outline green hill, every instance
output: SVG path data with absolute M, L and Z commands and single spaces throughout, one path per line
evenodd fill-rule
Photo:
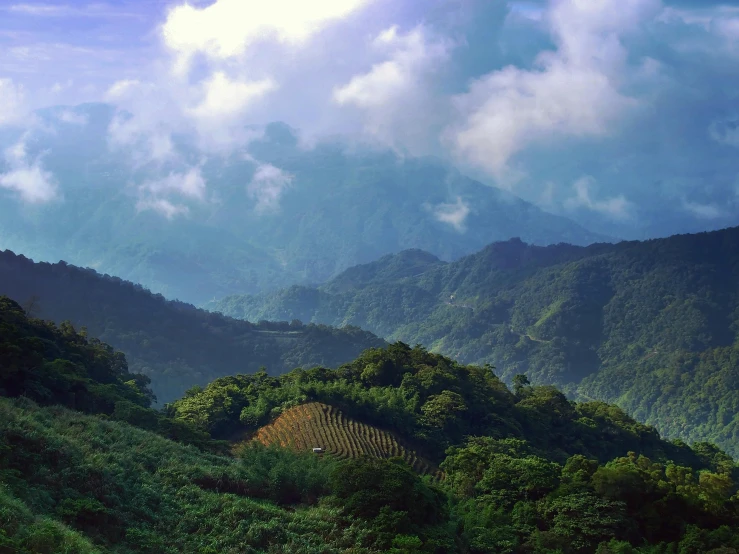
M 727 554 L 739 548 L 739 469 L 731 458 L 710 444 L 669 443 L 616 408 L 602 403 L 573 404 L 552 387 L 531 387 L 518 377 L 511 393 L 488 367 L 463 366 L 450 359 L 399 343 L 370 351 L 336 370 L 317 368 L 271 377 L 264 372 L 218 379 L 204 388 L 194 388 L 162 413 L 149 409 L 146 380 L 125 370 L 125 359 L 108 346 L 71 329 L 27 317 L 18 304 L 0 298 L 0 395 L 20 398 L 0 398 L 0 552 L 27 554 L 53 553 L 358 554 L 382 553 L 649 554 L 680 552 Z M 423 449 L 440 464 L 447 478 L 440 484 L 419 476 L 401 460 L 368 456 L 347 460 L 249 443 L 235 448 L 232 455 L 209 453 L 207 436 L 198 447 L 166 438 L 167 427 L 149 431 L 134 427 L 116 413 L 119 403 L 135 404 L 145 413 L 194 433 L 239 436 L 315 400 L 333 406 L 360 424 L 375 422 Z
M 232 316 L 247 319 L 292 319 L 336 325 L 358 325 L 390 340 L 420 343 L 465 363 L 493 363 L 508 382 L 518 373 L 526 373 L 533 383 L 562 385 L 571 395 L 618 403 L 641 421 L 656 425 L 665 435 L 690 440 L 713 440 L 739 457 L 739 287 L 739 227 L 720 231 L 655 240 L 583 247 L 564 245 L 534 247 L 516 239 L 491 245 L 477 253 L 452 263 L 429 260 L 419 267 L 419 254 L 406 252 L 354 268 L 319 288 L 294 287 L 270 295 L 226 298 L 210 307 Z
M 68 321 L 77 328 L 85 327 L 90 335 L 98 337 L 125 353 L 132 371 L 151 377 L 152 387 L 160 402 L 168 402 L 180 396 L 193 385 L 203 385 L 218 377 L 241 372 L 254 372 L 264 365 L 272 372 L 281 373 L 300 366 L 320 365 L 334 367 L 355 357 L 365 348 L 385 344 L 382 340 L 357 328 L 335 329 L 320 325 L 249 323 L 210 313 L 181 302 L 168 301 L 138 285 L 61 262 L 57 264 L 37 263 L 6 250 L 0 253 L 0 295 L 7 295 L 29 309 L 33 315 L 58 322 Z

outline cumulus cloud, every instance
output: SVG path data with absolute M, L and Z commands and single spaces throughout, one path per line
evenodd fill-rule
M 53 95 L 57 95 L 62 92 L 71 88 L 73 84 L 73 79 L 69 79 L 64 82 L 54 82 L 50 89 L 50 91 Z
M 31 204 L 41 204 L 53 200 L 58 197 L 57 183 L 52 173 L 44 169 L 40 156 L 34 159 L 28 154 L 26 141 L 28 135 L 24 135 L 19 142 L 6 149 L 4 156 L 8 171 L 0 173 L 0 188 L 8 190 L 14 193 L 24 202 Z
M 705 204 L 696 202 L 687 201 L 683 201 L 683 208 L 693 215 L 701 219 L 712 220 L 721 218 L 726 216 L 726 213 L 718 206 L 716 204 L 710 203 Z
M 181 204 L 175 204 L 166 199 L 159 198 L 157 199 L 142 199 L 138 200 L 136 207 L 139 212 L 150 210 L 155 211 L 169 220 L 173 219 L 179 215 L 187 215 L 189 212 L 189 208 Z
M 522 69 L 513 65 L 494 71 L 472 82 L 469 91 L 453 99 L 463 123 L 451 126 L 448 136 L 459 158 L 487 171 L 505 184 L 511 158 L 529 145 L 554 140 L 560 137 L 598 137 L 606 135 L 624 114 L 638 102 L 621 91 L 622 74 L 629 58 L 621 39 L 660 7 L 659 0 L 605 0 L 594 2 L 579 0 L 554 0 L 546 16 L 548 27 L 557 49 L 544 51 L 537 56 L 534 69 Z
M 399 33 L 396 25 L 379 34 L 373 42 L 374 48 L 391 50 L 390 59 L 374 65 L 369 72 L 355 76 L 346 84 L 335 89 L 333 95 L 335 101 L 341 105 L 352 104 L 361 108 L 376 109 L 396 100 L 398 96 L 413 92 L 420 72 L 431 69 L 436 61 L 443 60 L 447 55 L 447 45 L 443 43 L 431 43 L 426 36 L 423 27 L 418 27 L 404 35 Z
M 75 112 L 71 110 L 64 110 L 58 114 L 58 119 L 65 123 L 82 126 L 88 124 L 88 116 L 85 114 Z
M 212 120 L 221 120 L 241 115 L 252 103 L 276 88 L 277 84 L 271 79 L 264 79 L 257 81 L 242 81 L 231 79 L 223 72 L 219 71 L 214 73 L 203 85 L 204 97 L 201 103 L 192 109 L 191 113 L 198 119 Z
M 301 44 L 331 22 L 345 18 L 365 5 L 371 0 L 320 0 L 309 2 L 298 0 L 274 0 L 267 2 L 246 2 L 242 0 L 218 0 L 209 6 L 200 8 L 187 4 L 179 5 L 171 10 L 162 28 L 165 44 L 178 58 L 175 68 L 178 72 L 188 72 L 193 55 L 202 54 L 210 59 L 221 60 L 242 56 L 250 45 L 261 40 L 270 39 L 289 44 Z
M 255 211 L 261 213 L 272 211 L 276 211 L 279 207 L 280 200 L 284 192 L 293 183 L 293 176 L 287 173 L 281 169 L 270 164 L 262 164 L 257 169 L 250 183 L 248 184 L 247 189 L 249 196 L 256 200 Z
M 564 206 L 567 210 L 572 211 L 583 208 L 604 214 L 612 219 L 619 220 L 628 220 L 631 216 L 630 212 L 632 205 L 622 194 L 602 200 L 594 199 L 592 190 L 595 186 L 595 180 L 591 177 L 583 177 L 573 184 L 574 195 L 565 201 Z
M 392 26 L 379 34 L 372 42 L 373 50 L 386 54 L 387 59 L 373 65 L 367 72 L 355 75 L 345 84 L 335 87 L 332 94 L 334 102 L 341 106 L 351 106 L 362 111 L 365 131 L 374 137 L 393 146 L 400 126 L 411 127 L 414 133 L 428 131 L 428 127 L 424 128 L 423 121 L 432 122 L 436 114 L 430 109 L 429 79 L 448 58 L 452 45 L 449 40 L 433 39 L 426 28 L 419 26 L 405 34 L 400 33 L 397 26 Z
M 15 84 L 12 79 L 0 78 L 0 126 L 18 124 L 24 122 L 27 116 L 27 109 L 26 105 L 25 92 L 22 86 Z
M 115 150 L 127 149 L 135 165 L 140 166 L 151 162 L 160 163 L 177 159 L 172 140 L 172 133 L 177 129 L 178 113 L 176 109 L 153 83 L 142 82 L 138 80 L 127 79 L 118 81 L 112 84 L 106 93 L 106 99 L 115 103 L 120 109 L 111 121 L 108 130 L 108 142 L 110 147 Z M 131 111 L 125 110 L 130 107 Z
M 439 221 L 450 225 L 456 230 L 461 233 L 466 231 L 465 221 L 471 210 L 469 206 L 461 197 L 457 197 L 456 202 L 452 203 L 443 203 L 438 205 L 433 208 L 434 217 Z
M 734 196 L 736 149 L 739 145 L 734 84 L 739 80 L 739 8 L 715 2 L 642 0 L 513 0 L 509 2 L 428 0 L 329 0 L 313 2 L 274 0 L 266 4 L 239 0 L 174 0 L 175 7 L 160 12 L 159 41 L 148 41 L 145 61 L 139 50 L 123 52 L 129 63 L 81 40 L 74 48 L 62 49 L 64 39 L 8 38 L 5 53 L 0 52 L 0 71 L 14 75 L 14 81 L 0 80 L 0 123 L 9 117 L 20 124 L 26 103 L 38 105 L 39 93 L 23 75 L 35 76 L 49 103 L 65 103 L 93 81 L 120 110 L 108 129 L 110 147 L 132 157 L 134 167 L 158 172 L 193 164 L 202 154 L 211 159 L 243 154 L 264 124 L 279 120 L 301 130 L 301 145 L 316 145 L 323 137 L 343 135 L 351 146 L 373 142 L 405 154 L 433 154 L 458 164 L 464 173 L 515 191 L 517 195 L 554 212 L 563 212 L 594 230 L 622 236 L 637 225 L 676 221 L 709 216 L 722 209 L 730 215 L 725 198 Z M 247 187 L 258 211 L 277 209 L 292 182 L 265 163 Z M 199 201 L 169 189 L 140 197 L 142 206 L 172 218 L 184 214 Z M 438 212 L 447 224 L 464 229 L 466 203 L 452 199 Z
M 138 186 L 139 199 L 136 206 L 139 211 L 150 210 L 155 211 L 172 220 L 175 216 L 189 214 L 189 207 L 181 202 L 185 200 L 204 202 L 206 200 L 207 184 L 201 173 L 201 166 L 191 168 L 184 172 L 170 172 L 167 176 L 160 179 L 146 181 Z M 178 197 L 180 203 L 175 203 L 172 197 Z
M 161 179 L 147 181 L 140 186 L 140 190 L 150 193 L 157 196 L 163 194 L 174 193 L 187 198 L 202 200 L 204 199 L 206 190 L 206 183 L 202 175 L 200 167 L 194 167 L 183 173 L 170 172 L 167 176 Z

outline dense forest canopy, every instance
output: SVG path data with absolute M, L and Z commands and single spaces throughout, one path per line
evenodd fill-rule
M 490 367 L 466 366 L 426 350 L 401 343 L 367 351 L 338 369 L 299 369 L 275 378 L 263 372 L 218 379 L 206 387 L 196 387 L 161 413 L 150 410 L 146 377 L 127 372 L 125 358 L 109 346 L 72 329 L 28 317 L 18 304 L 4 297 L 0 301 L 0 394 L 19 398 L 0 398 L 0 550 L 16 553 L 273 553 L 338 554 L 403 553 L 640 554 L 696 553 L 729 554 L 739 548 L 739 469 L 732 459 L 710 443 L 664 442 L 654 429 L 635 422 L 616 407 L 599 402 L 573 403 L 551 386 L 532 386 L 519 375 L 511 392 Z M 421 478 L 400 460 L 369 457 L 345 460 L 282 448 L 265 448 L 247 437 L 287 408 L 312 399 L 334 403 L 355 417 L 398 432 L 439 460 L 446 479 Z M 224 437 L 239 435 L 230 453 L 207 436 Z M 138 406 L 138 417 L 127 419 L 119 405 Z M 148 415 L 161 423 L 148 430 L 139 428 Z M 184 437 L 171 434 L 174 427 L 190 432 Z
M 319 288 L 295 287 L 259 296 L 231 296 L 209 306 L 226 314 L 250 320 L 297 319 L 334 325 L 358 325 L 390 340 L 419 343 L 464 363 L 493 364 L 508 383 L 516 374 L 525 373 L 534 384 L 556 384 L 575 397 L 616 402 L 640 420 L 657 426 L 665 435 L 691 440 L 712 440 L 739 457 L 739 391 L 735 385 L 739 375 L 739 227 L 726 230 L 646 241 L 578 247 L 564 244 L 546 247 L 531 246 L 517 239 L 494 244 L 456 262 L 444 263 L 423 252 L 408 251 L 351 269 Z
M 109 343 L 126 354 L 131 371 L 148 375 L 159 402 L 167 402 L 180 396 L 193 385 L 204 385 L 217 377 L 243 372 L 254 372 L 264 365 L 271 373 L 281 373 L 300 366 L 322 365 L 334 367 L 355 357 L 365 348 L 383 345 L 384 341 L 369 333 L 354 327 L 337 329 L 315 324 L 304 325 L 299 322 L 253 324 L 197 309 L 189 304 L 166 300 L 138 285 L 61 262 L 57 264 L 37 263 L 6 250 L 0 253 L 0 295 L 7 295 L 28 309 L 34 315 L 50 319 L 58 323 L 66 321 Z

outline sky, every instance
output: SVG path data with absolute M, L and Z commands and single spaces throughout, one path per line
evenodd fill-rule
M 109 3 L 6 1 L 0 7 L 0 127 L 30 129 L 37 124 L 30 112 L 44 106 L 107 102 L 134 115 L 115 118 L 107 131 L 110 147 L 138 145 L 134 164 L 177 159 L 176 134 L 191 136 L 203 158 L 222 155 L 243 147 L 254 137 L 247 125 L 284 121 L 300 131 L 305 147 L 329 135 L 342 134 L 408 155 L 435 155 L 490 185 L 501 187 L 554 213 L 564 214 L 600 230 L 632 228 L 655 229 L 656 222 L 672 222 L 660 229 L 690 230 L 739 224 L 739 96 L 739 3 L 707 0 L 312 0 L 235 0 L 197 1 L 125 0 Z M 22 141 L 6 151 L 0 186 L 17 192 L 20 202 L 52 201 L 53 176 L 25 151 Z M 180 182 L 197 199 L 206 185 L 194 166 L 183 168 Z M 62 116 L 69 123 L 85 124 L 80 114 L 70 110 Z M 170 175 L 157 186 L 175 188 Z M 280 170 L 263 168 L 262 177 Z

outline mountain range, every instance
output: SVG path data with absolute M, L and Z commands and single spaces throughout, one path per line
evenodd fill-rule
M 424 249 L 448 261 L 473 252 L 491 242 L 517 236 L 539 245 L 565 242 L 582 245 L 611 239 L 591 232 L 564 217 L 552 215 L 502 190 L 474 181 L 434 158 L 407 157 L 337 139 L 306 146 L 297 132 L 281 122 L 248 130 L 254 136 L 247 148 L 234 153 L 203 155 L 183 137 L 175 137 L 179 157 L 161 161 L 141 159 L 138 149 L 111 144 L 109 129 L 127 119 L 105 103 L 52 108 L 38 112 L 42 130 L 23 135 L 6 132 L 0 139 L 0 146 L 32 160 L 55 188 L 55 196 L 25 204 L 0 188 L 0 246 L 46 262 L 65 261 L 137 282 L 170 298 L 198 304 L 230 294 L 259 292 L 290 285 L 324 282 L 348 267 L 408 248 Z
M 739 454 L 739 363 L 739 227 L 720 231 L 616 244 L 534 246 L 517 239 L 491 244 L 477 253 L 449 263 L 423 251 L 410 250 L 350 269 L 320 287 L 294 287 L 255 296 L 230 296 L 209 306 L 230 316 L 250 320 L 297 320 L 335 325 L 356 325 L 391 340 L 419 343 L 466 363 L 491 364 L 508 383 L 518 374 L 526 374 L 533 383 L 559 385 L 575 398 L 593 398 L 618 404 L 641 421 L 653 424 L 666 436 L 692 440 L 713 440 L 735 456 Z
M 160 404 L 179 398 L 190 387 L 206 384 L 216 378 L 243 372 L 253 373 L 263 366 L 276 375 L 300 366 L 324 365 L 332 368 L 352 359 L 365 349 L 386 344 L 383 340 L 357 328 L 336 329 L 320 325 L 303 325 L 299 322 L 275 324 L 265 323 L 256 325 L 200 310 L 189 304 L 166 300 L 163 296 L 152 293 L 140 285 L 66 264 L 35 263 L 29 259 L 7 251 L 0 253 L 0 293 L 22 304 L 35 317 L 69 324 L 107 342 L 125 354 L 131 371 L 148 376 Z

